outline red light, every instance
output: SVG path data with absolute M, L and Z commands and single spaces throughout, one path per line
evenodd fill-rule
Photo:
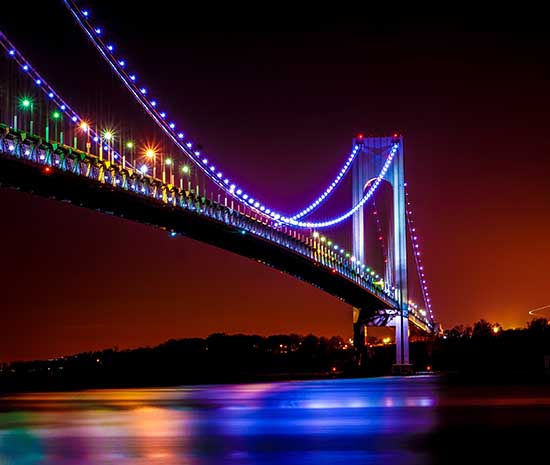
M 336 269 L 332 269 L 332 273 L 336 273 Z
M 51 172 L 51 168 L 49 167 L 45 167 L 44 170 L 45 173 L 49 173 Z
M 428 370 L 426 371 L 431 371 L 432 368 L 429 364 L 426 369 Z
M 398 136 L 397 132 L 396 134 L 395 132 L 393 135 L 394 138 L 397 138 Z
M 336 367 L 332 367 L 332 372 L 336 372 Z
M 383 236 L 379 236 L 378 239 L 380 241 L 384 240 L 383 239 Z
M 357 135 L 357 139 L 359 140 L 363 140 L 364 136 L 362 133 L 360 133 Z

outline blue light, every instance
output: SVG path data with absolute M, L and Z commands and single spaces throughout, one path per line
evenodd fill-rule
M 107 49 L 110 51 L 113 51 L 114 48 L 113 45 L 107 45 Z
M 26 64 L 22 66 L 22 68 L 24 71 L 28 71 L 29 68 L 28 65 L 27 66 Z
M 39 79 L 36 79 L 35 83 L 38 85 L 41 85 L 42 83 L 43 82 Z
M 174 123 L 170 123 L 169 126 L 172 130 L 173 129 L 175 128 L 175 124 Z
M 179 133 L 178 136 L 178 138 L 183 139 L 184 138 L 184 134 L 183 133 Z
M 134 75 L 130 75 L 130 79 L 133 81 L 137 80 L 136 79 L 136 76 Z
M 120 60 L 119 63 L 121 67 L 124 67 L 125 66 L 125 62 L 124 60 Z
M 189 149 L 190 148 L 192 147 L 192 143 L 191 142 L 187 142 L 186 145 Z
M 242 195 L 243 199 L 246 199 L 244 200 L 248 199 L 248 195 L 247 194 L 244 194 Z
M 88 17 L 89 13 L 87 10 L 83 10 L 83 12 L 82 12 L 85 17 Z
M 206 158 L 202 160 L 204 164 L 208 164 L 208 158 L 207 160 Z
M 148 167 L 146 165 L 142 165 L 139 170 L 142 174 L 146 174 L 148 170 Z
M 73 122 L 76 122 L 77 120 L 77 118 L 78 117 L 74 116 L 71 118 Z
M 166 117 L 166 113 L 165 112 L 161 112 L 160 115 L 163 119 L 164 118 Z
M 241 230 L 241 234 L 244 235 L 246 234 L 246 231 L 245 230 Z
M 174 231 L 171 231 L 170 234 L 171 237 L 174 237 L 178 234 Z
M 94 142 L 98 142 L 99 139 L 96 135 L 93 139 Z
M 141 87 L 140 92 L 145 95 L 147 92 L 148 91 L 144 88 L 142 88 Z
M 54 93 L 52 92 L 51 91 L 48 95 L 49 98 L 54 98 Z
M 65 105 L 61 105 L 60 109 L 64 111 L 66 110 L 66 106 Z
M 213 164 L 211 167 L 210 165 L 210 171 L 214 172 L 216 168 L 215 167 Z
M 151 105 L 154 107 L 156 107 L 157 103 L 154 99 L 152 102 L 151 100 Z
M 101 28 L 96 28 L 95 30 L 96 34 L 100 35 L 102 31 Z
M 223 175 L 221 172 L 218 172 L 217 175 L 217 177 L 221 179 Z
M 14 56 L 15 55 L 15 51 L 14 50 L 10 50 L 9 53 L 10 56 Z

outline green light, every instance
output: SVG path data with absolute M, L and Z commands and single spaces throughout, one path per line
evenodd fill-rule
M 182 170 L 183 173 L 185 174 L 189 174 L 190 172 L 190 167 L 187 165 L 183 165 Z
M 165 160 L 165 164 L 167 165 L 171 165 L 172 161 L 169 157 L 168 159 Z
M 126 146 L 128 149 L 132 149 L 134 147 L 134 143 L 132 141 L 128 141 L 126 144 Z
M 61 115 L 60 112 L 56 111 L 54 111 L 52 115 L 52 118 L 58 120 L 56 119 L 60 119 Z
M 103 136 L 106 141 L 109 141 L 113 139 L 113 133 L 110 131 L 108 130 L 104 132 Z
M 24 110 L 32 109 L 33 105 L 33 101 L 31 98 L 27 97 L 23 97 L 19 99 L 19 107 Z
M 347 258 L 351 257 L 350 256 L 350 253 L 346 253 L 345 256 Z

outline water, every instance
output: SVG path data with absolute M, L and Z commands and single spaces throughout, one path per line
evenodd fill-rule
M 539 450 L 545 456 L 550 435 L 550 393 L 547 387 L 447 387 L 433 377 L 303 381 L 274 383 L 185 387 L 170 389 L 101 390 L 78 392 L 11 395 L 0 397 L 0 465 L 40 464 L 57 465 L 253 464 L 278 465 L 305 464 L 375 464 L 486 463 L 539 457 Z

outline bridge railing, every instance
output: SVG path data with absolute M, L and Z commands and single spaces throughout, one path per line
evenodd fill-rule
M 276 244 L 317 263 L 321 266 L 348 279 L 395 306 L 395 292 L 376 284 L 373 276 L 351 262 L 337 252 L 313 239 L 263 216 L 241 210 L 240 204 L 236 209 L 229 205 L 226 197 L 223 203 L 199 195 L 198 190 L 186 189 L 167 183 L 136 170 L 116 164 L 92 154 L 65 145 L 46 142 L 39 137 L 15 130 L 5 125 L 0 125 L 0 150 L 3 154 L 35 164 L 85 177 L 94 181 L 166 204 L 185 209 L 231 226 L 243 232 L 253 234 Z

